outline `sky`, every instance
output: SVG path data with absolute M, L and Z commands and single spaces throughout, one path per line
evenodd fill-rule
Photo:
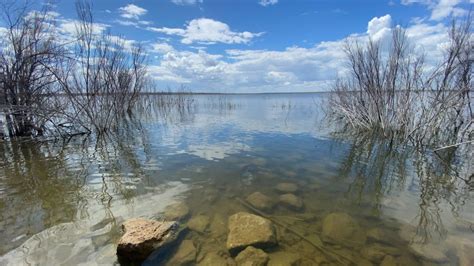
M 327 90 L 335 80 L 347 73 L 347 62 L 341 46 L 347 38 L 383 40 L 389 38 L 392 28 L 397 25 L 406 28 L 408 36 L 416 50 L 427 55 L 428 63 L 435 64 L 440 60 L 447 41 L 447 30 L 452 19 L 465 17 L 474 4 L 473 0 L 276 0 L 94 0 L 93 7 L 97 32 L 108 30 L 124 42 L 124 49 L 129 49 L 132 44 L 141 43 L 147 50 L 150 77 L 156 82 L 159 90 L 176 89 L 183 86 L 188 90 L 198 92 L 254 93 L 267 92 L 298 92 Z M 75 13 L 73 0 L 59 0 L 56 4 L 54 15 L 58 21 L 58 27 L 64 35 L 74 30 Z

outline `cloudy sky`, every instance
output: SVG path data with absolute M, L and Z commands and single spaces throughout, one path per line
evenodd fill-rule
M 399 25 L 405 27 L 417 50 L 426 53 L 431 63 L 439 59 L 446 40 L 446 31 L 452 17 L 463 17 L 473 5 L 473 0 L 266 0 L 93 0 L 98 32 L 108 29 L 115 35 L 125 40 L 127 45 L 140 42 L 144 44 L 149 55 L 150 73 L 161 89 L 174 88 L 184 85 L 190 90 L 204 92 L 266 92 L 317 91 L 327 89 L 335 77 L 343 75 L 346 64 L 341 46 L 345 38 L 366 38 L 381 39 L 389 37 L 392 26 Z M 74 0 L 59 0 L 56 9 L 60 29 L 65 33 L 74 29 Z

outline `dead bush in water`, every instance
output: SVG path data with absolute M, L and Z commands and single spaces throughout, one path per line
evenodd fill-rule
M 67 96 L 70 101 L 73 112 L 77 117 L 83 119 L 80 125 L 89 132 L 93 129 L 99 133 L 104 133 L 111 127 L 113 127 L 123 114 L 131 110 L 146 82 L 145 55 L 140 45 L 130 47 L 128 52 L 124 40 L 107 32 L 99 34 L 95 33 L 96 24 L 93 19 L 91 5 L 84 1 L 77 1 L 76 8 L 79 21 L 76 27 L 76 41 L 72 53 L 73 57 L 58 68 L 53 71 L 58 79 L 60 88 Z
M 472 99 L 470 95 L 472 86 L 473 41 L 472 30 L 472 16 L 461 23 L 453 22 L 449 32 L 449 45 L 445 51 L 444 60 L 433 70 L 428 70 L 424 56 L 416 54 L 410 45 L 404 30 L 398 27 L 393 29 L 390 47 L 386 55 L 381 43 L 371 40 L 364 44 L 348 41 L 345 46 L 350 69 L 348 76 L 337 81 L 333 88 L 333 93 L 330 99 L 330 117 L 345 126 L 360 131 L 379 131 L 386 137 L 395 137 L 410 141 L 418 147 L 429 145 L 445 145 L 453 143 L 463 143 L 472 139 L 473 120 Z
M 6 136 L 25 136 L 40 135 L 45 131 L 64 136 L 95 132 L 101 134 L 118 124 L 133 108 L 140 93 L 147 84 L 145 54 L 141 46 L 131 43 L 102 29 L 98 29 L 101 25 L 94 22 L 90 1 L 76 1 L 78 20 L 74 21 L 75 33 L 61 35 L 57 29 L 55 16 L 50 5 L 44 4 L 46 8 L 41 11 L 30 10 L 30 3 L 18 3 L 13 1 L 1 0 L 0 6 L 3 16 L 3 23 L 8 26 L 0 32 L 2 39 L 0 50 L 0 126 L 4 119 L 7 129 Z
M 28 12 L 27 5 L 21 6 L 3 1 L 1 5 L 1 14 L 5 28 L 1 33 L 0 48 L 0 104 L 1 108 L 0 112 L 3 116 L 6 124 L 7 134 L 13 136 L 22 136 L 36 134 L 42 134 L 50 117 L 58 111 L 56 101 L 42 96 L 56 92 L 54 85 L 56 80 L 47 67 L 58 63 L 59 57 L 63 55 L 64 49 L 56 41 L 54 31 L 55 25 L 51 18 L 49 9 L 45 7 L 42 11 Z

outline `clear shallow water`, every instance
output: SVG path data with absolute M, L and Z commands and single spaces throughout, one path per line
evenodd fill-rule
M 219 262 L 219 258 L 234 263 L 225 248 L 228 216 L 241 211 L 253 213 L 243 202 L 253 192 L 261 192 L 277 202 L 274 208 L 265 212 L 266 216 L 282 226 L 277 226 L 278 247 L 266 251 L 274 263 L 282 252 L 291 253 L 301 265 L 336 264 L 341 262 L 315 248 L 315 243 L 343 258 L 344 264 L 380 264 L 388 254 L 404 265 L 457 265 L 463 263 L 463 248 L 474 245 L 474 208 L 472 174 L 472 145 L 458 152 L 463 155 L 446 163 L 433 155 L 418 155 L 376 137 L 338 135 L 324 122 L 322 108 L 324 94 L 298 94 L 290 95 L 195 96 L 195 105 L 190 109 L 166 109 L 147 106 L 120 132 L 101 141 L 74 139 L 66 143 L 21 141 L 0 143 L 0 264 L 15 265 L 29 264 L 38 265 L 116 264 L 115 248 L 120 234 L 120 225 L 124 220 L 135 217 L 163 219 L 166 207 L 176 203 L 185 203 L 190 210 L 183 223 L 199 215 L 205 216 L 204 232 L 189 230 L 183 238 L 193 241 L 197 251 L 196 263 Z M 332 213 L 346 213 L 356 222 L 367 241 L 321 242 L 324 219 Z M 281 193 L 275 187 L 282 182 L 295 184 L 298 188 L 293 194 L 303 200 L 304 208 L 294 210 L 278 202 Z M 378 230 L 387 242 L 372 236 Z M 452 154 L 442 154 L 443 158 L 452 158 Z

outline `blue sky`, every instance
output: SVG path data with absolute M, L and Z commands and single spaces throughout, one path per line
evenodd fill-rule
M 375 39 L 383 40 L 389 38 L 392 26 L 400 25 L 406 28 L 408 34 L 417 50 L 426 53 L 433 64 L 439 59 L 447 39 L 446 33 L 449 22 L 453 17 L 464 17 L 472 6 L 473 0 L 315 0 L 100 0 L 92 2 L 99 31 L 107 29 L 124 40 L 127 44 L 142 43 L 147 49 L 150 61 L 150 75 L 161 89 L 174 88 L 185 85 L 189 90 L 207 92 L 237 92 L 312 91 L 325 90 L 337 76 L 344 75 L 345 61 L 341 46 L 346 38 Z M 73 0 L 62 0 L 57 3 L 56 15 L 64 35 L 71 30 L 75 16 Z

